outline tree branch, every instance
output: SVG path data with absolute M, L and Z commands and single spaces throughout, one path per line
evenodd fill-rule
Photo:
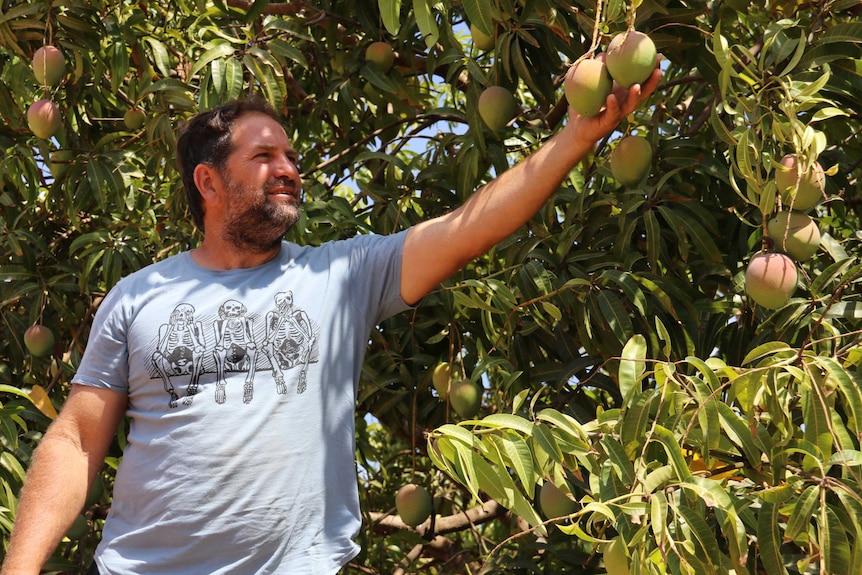
M 508 510 L 495 500 L 489 500 L 482 505 L 471 508 L 461 513 L 451 515 L 430 518 L 420 525 L 415 527 L 411 527 L 405 523 L 396 514 L 375 512 L 369 513 L 374 529 L 379 531 L 390 532 L 400 530 L 409 530 L 414 531 L 424 538 L 428 539 L 432 536 L 460 531 L 467 529 L 474 525 L 485 523 L 503 516 Z
M 280 15 L 296 15 L 304 9 L 308 7 L 303 0 L 294 0 L 284 3 L 271 3 L 266 6 L 263 12 L 267 14 Z M 227 0 L 227 5 L 233 7 L 241 9 L 245 11 L 249 11 L 253 5 L 253 1 L 249 0 Z

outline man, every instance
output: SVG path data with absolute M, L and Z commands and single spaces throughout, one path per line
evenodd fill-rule
M 112 506 L 92 570 L 104 574 L 184 574 L 225 573 L 334 574 L 356 555 L 360 513 L 354 463 L 354 399 L 369 331 L 380 321 L 418 302 L 432 288 L 513 232 L 538 211 L 577 162 L 655 89 L 661 74 L 657 69 L 642 88 L 634 86 L 620 99 L 609 95 L 604 113 L 585 119 L 570 111 L 570 123 L 531 156 L 479 190 L 457 210 L 390 236 L 359 236 L 313 248 L 286 243 L 281 238 L 299 217 L 301 184 L 296 152 L 273 111 L 256 100 L 236 102 L 198 115 L 185 126 L 178 141 L 178 161 L 195 224 L 205 233 L 201 246 L 138 271 L 119 282 L 100 306 L 86 351 L 65 406 L 41 442 L 23 491 L 3 575 L 36 575 L 79 512 L 124 414 L 131 420 L 129 439 L 116 479 Z

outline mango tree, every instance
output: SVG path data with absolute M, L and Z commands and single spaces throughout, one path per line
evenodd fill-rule
M 371 335 L 357 399 L 357 468 L 365 522 L 351 573 L 509 573 L 859 573 L 862 569 L 862 455 L 860 198 L 862 58 L 862 6 L 859 1 L 518 0 L 406 1 L 140 0 L 136 2 L 0 0 L 0 406 L 0 532 L 5 549 L 26 467 L 42 434 L 62 404 L 102 297 L 124 275 L 198 242 L 173 161 L 177 127 L 195 112 L 255 92 L 278 108 L 302 161 L 305 208 L 287 240 L 310 245 L 362 233 L 388 234 L 453 209 L 478 188 L 534 150 L 567 120 L 566 72 L 582 63 L 607 59 L 612 38 L 636 31 L 649 37 L 662 58 L 663 80 L 655 95 L 574 169 L 551 201 L 527 225 L 428 295 L 417 307 L 378 326 Z M 110 486 L 128 431 L 121 426 L 96 490 L 47 567 L 53 572 L 80 572 L 88 562 L 111 502 Z M 429 517 L 399 517 L 395 494 L 408 483 L 425 488 L 433 502 Z M 636 179 L 613 169 L 645 159 L 621 144 L 633 135 L 649 154 Z M 50 330 L 49 350 L 26 345 L 25 334 L 34 324 Z M 797 252 L 792 241 L 811 221 L 817 230 Z M 765 253 L 782 266 L 759 266 Z M 493 87 L 497 106 L 482 105 Z

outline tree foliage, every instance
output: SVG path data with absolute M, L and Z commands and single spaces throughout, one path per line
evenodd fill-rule
M 602 50 L 613 35 L 632 27 L 649 34 L 663 57 L 664 80 L 655 95 L 576 168 L 548 205 L 520 230 L 427 296 L 416 309 L 385 322 L 371 336 L 357 403 L 357 466 L 365 516 L 361 554 L 350 566 L 356 573 L 603 573 L 608 541 L 630 573 L 862 573 L 862 347 L 860 212 L 862 53 L 862 7 L 858 0 L 785 1 L 589 0 L 331 1 L 1 0 L 0 5 L 0 356 L 0 531 L 6 544 L 26 466 L 83 352 L 92 315 L 107 290 L 123 275 L 195 244 L 198 238 L 187 212 L 173 161 L 176 127 L 193 113 L 239 96 L 260 92 L 284 115 L 288 133 L 302 158 L 306 210 L 288 239 L 309 245 L 361 233 L 391 233 L 455 208 L 476 189 L 539 146 L 566 120 L 562 78 L 571 63 Z M 774 183 L 780 158 L 792 153 L 827 170 L 824 200 L 811 213 L 823 236 L 815 257 L 797 264 L 800 280 L 790 301 L 774 310 L 757 305 L 745 292 L 745 266 L 756 253 L 777 249 L 765 232 L 768 218 L 792 205 Z M 88 527 L 63 542 L 48 567 L 73 574 L 89 561 L 111 497 L 97 492 L 82 512 Z M 608 157 L 623 134 L 645 135 L 655 151 L 650 174 L 636 186 L 620 186 L 611 175 Z M 470 379 L 485 388 L 478 418 L 462 421 L 432 386 L 432 370 L 443 360 L 452 364 L 452 380 Z M 394 494 L 410 481 L 426 486 L 435 497 L 435 515 L 417 528 L 408 528 L 394 512 Z M 476 106 L 483 88 L 502 85 L 517 96 L 517 118 L 497 133 L 483 124 Z M 49 43 L 65 54 L 66 73 L 58 86 L 39 86 L 30 63 L 36 50 Z M 28 106 L 45 97 L 57 104 L 63 123 L 53 138 L 37 138 L 26 123 Z M 547 517 L 536 495 L 550 481 L 577 503 L 572 515 Z M 55 333 L 53 354 L 35 358 L 22 343 L 25 329 L 38 322 Z M 396 66 L 385 74 L 363 51 L 375 40 L 393 45 Z M 123 427 L 101 478 L 109 486 L 124 444 Z M 494 48 L 480 51 L 473 42 L 469 25 L 494 38 Z M 146 115 L 141 128 L 123 120 L 133 107 Z

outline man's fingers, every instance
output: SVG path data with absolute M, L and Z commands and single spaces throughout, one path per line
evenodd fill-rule
M 621 106 L 619 98 L 614 94 L 609 94 L 606 100 L 604 115 L 610 117 L 617 117 L 620 113 Z
M 627 115 L 635 110 L 639 104 L 648 98 L 657 87 L 662 75 L 661 70 L 657 67 L 652 73 L 645 83 L 631 86 L 625 99 L 623 107 L 623 115 Z
M 652 73 L 643 87 L 643 93 L 647 95 L 651 94 L 657 87 L 660 80 L 662 76 L 662 70 L 657 66 Z M 661 56 L 659 56 L 657 61 L 660 61 Z

